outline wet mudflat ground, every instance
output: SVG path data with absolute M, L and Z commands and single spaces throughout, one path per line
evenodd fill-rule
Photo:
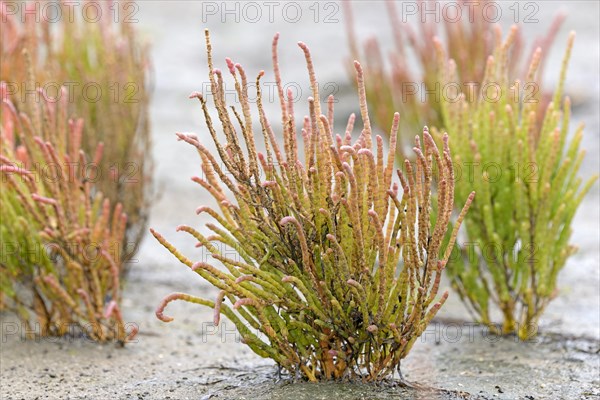
M 212 325 L 212 312 L 195 305 L 172 303 L 166 311 L 176 319 L 168 325 L 154 318 L 154 310 L 162 297 L 176 290 L 209 297 L 216 295 L 211 287 L 183 267 L 149 236 L 145 239 L 125 287 L 123 307 L 125 319 L 140 326 L 138 340 L 121 349 L 113 345 L 98 345 L 80 338 L 24 340 L 10 329 L 19 324 L 9 315 L 0 315 L 2 330 L 0 358 L 0 399 L 319 399 L 451 399 L 455 398 L 492 399 L 600 399 L 600 316 L 599 200 L 597 184 L 581 206 L 573 226 L 573 239 L 580 249 L 568 262 L 559 279 L 560 296 L 550 304 L 540 324 L 541 335 L 536 341 L 523 343 L 512 337 L 498 338 L 471 324 L 456 295 L 451 297 L 439 314 L 440 319 L 427 330 L 402 365 L 404 379 L 432 390 L 401 388 L 389 383 L 378 385 L 292 383 L 285 375 L 279 378 L 275 366 L 246 349 L 226 321 L 216 330 Z M 284 80 L 308 89 L 303 57 L 295 44 L 300 39 L 311 47 L 319 80 L 337 84 L 339 102 L 336 109 L 341 127 L 349 113 L 357 111 L 356 97 L 345 73 L 344 60 L 348 55 L 341 10 L 336 23 L 315 22 L 307 3 L 303 7 L 305 18 L 293 24 L 275 16 L 274 22 L 221 21 L 220 16 L 208 18 L 200 1 L 141 2 L 138 16 L 139 27 L 153 43 L 155 93 L 152 108 L 158 198 L 154 205 L 150 224 L 190 256 L 194 254 L 193 242 L 173 230 L 181 223 L 201 225 L 204 221 L 193 213 L 208 197 L 188 179 L 199 172 L 199 161 L 193 149 L 174 140 L 175 131 L 205 132 L 197 102 L 186 100 L 189 92 L 201 90 L 206 79 L 203 28 L 211 28 L 216 63 L 222 64 L 226 55 L 243 64 L 253 77 L 260 68 L 270 72 L 270 41 L 275 31 L 281 31 L 281 66 Z M 571 28 L 578 31 L 566 90 L 575 100 L 573 128 L 580 121 L 587 122 L 583 145 L 589 153 L 581 172 L 586 177 L 598 172 L 599 134 L 599 53 L 598 2 L 568 2 L 568 17 L 546 70 L 549 83 L 555 82 L 567 33 Z M 359 34 L 390 38 L 384 4 L 355 2 Z M 539 23 L 523 25 L 526 32 L 535 34 L 545 31 L 558 7 L 558 2 L 539 2 Z M 270 116 L 277 120 L 277 98 L 266 104 Z M 298 102 L 299 113 L 305 113 L 304 102 Z M 505 15 L 503 26 L 512 23 Z

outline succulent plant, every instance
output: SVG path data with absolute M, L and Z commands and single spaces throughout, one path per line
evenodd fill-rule
M 131 2 L 94 1 L 86 0 L 84 7 L 89 4 L 100 10 L 97 22 L 81 14 L 69 11 L 69 4 L 59 2 L 62 17 L 54 19 L 42 18 L 38 21 L 31 14 L 25 18 L 7 11 L 5 2 L 0 2 L 0 15 L 2 19 L 0 73 L 0 80 L 6 83 L 9 96 L 17 110 L 24 109 L 26 98 L 36 96 L 36 89 L 42 88 L 51 97 L 61 96 L 60 86 L 67 88 L 68 106 L 67 113 L 85 119 L 86 133 L 82 138 L 82 149 L 88 154 L 93 154 L 99 143 L 104 143 L 103 156 L 97 169 L 98 177 L 96 185 L 112 203 L 121 203 L 128 216 L 126 238 L 123 242 L 124 249 L 118 253 L 126 260 L 131 259 L 146 228 L 151 194 L 151 177 L 152 161 L 150 148 L 151 140 L 148 114 L 149 100 L 149 70 L 148 47 L 142 44 L 132 24 L 126 17 L 130 12 Z M 27 49 L 33 70 L 33 87 L 27 87 L 29 66 L 23 55 L 23 49 Z M 22 4 L 23 10 L 37 5 L 33 2 Z M 118 23 L 112 20 L 118 14 Z
M 572 231 L 571 223 L 579 205 L 597 177 L 593 177 L 583 185 L 577 174 L 585 152 L 579 149 L 582 138 L 583 125 L 579 126 L 571 138 L 569 133 L 570 99 L 562 97 L 567 67 L 574 39 L 574 33 L 570 34 L 557 87 L 550 102 L 546 104 L 532 96 L 526 85 L 540 81 L 541 47 L 536 50 L 524 81 L 509 79 L 510 55 L 518 31 L 514 26 L 504 42 L 498 45 L 487 61 L 483 87 L 487 87 L 488 93 L 479 92 L 474 100 L 462 93 L 454 99 L 442 101 L 442 117 L 445 129 L 453 134 L 452 150 L 456 155 L 455 161 L 461 168 L 461 179 L 456 178 L 457 198 L 476 189 L 478 196 L 465 220 L 467 237 L 460 256 L 451 258 L 447 270 L 454 286 L 467 306 L 482 323 L 494 327 L 492 310 L 497 307 L 503 316 L 502 333 L 517 333 L 521 339 L 532 338 L 537 332 L 537 323 L 546 306 L 557 295 L 557 278 L 567 259 L 577 249 L 568 242 Z M 439 58 L 443 59 L 438 78 L 443 85 L 458 80 L 456 63 L 438 46 Z
M 438 80 L 438 66 L 441 61 L 435 49 L 441 42 L 438 26 L 442 26 L 445 39 L 444 52 L 456 62 L 456 79 L 453 83 L 466 92 L 479 91 L 483 82 L 487 58 L 501 39 L 500 27 L 485 17 L 485 8 L 493 1 L 487 0 L 472 2 L 461 1 L 457 3 L 463 11 L 458 20 L 442 16 L 442 23 L 438 23 L 436 19 L 424 14 L 425 10 L 442 9 L 443 3 L 431 0 L 420 2 L 418 6 L 420 24 L 417 30 L 406 20 L 401 21 L 394 1 L 386 1 L 393 34 L 393 50 L 389 55 L 389 60 L 385 59 L 378 41 L 374 38 L 366 40 L 362 52 L 356 36 L 350 2 L 344 2 L 348 38 L 352 57 L 360 61 L 364 60 L 368 102 L 375 111 L 375 125 L 385 132 L 393 113 L 400 110 L 404 131 L 410 132 L 423 125 L 425 120 L 431 126 L 446 126 L 440 103 L 451 95 L 455 86 L 445 88 Z M 510 54 L 511 60 L 508 66 L 511 79 L 523 76 L 536 48 L 541 47 L 545 54 L 551 47 L 565 16 L 559 13 L 553 21 L 547 34 L 534 42 L 530 54 L 524 51 L 525 44 L 521 33 L 517 32 Z M 546 104 L 551 98 L 541 88 L 541 79 L 535 82 L 536 91 L 531 87 L 532 96 Z M 399 138 L 398 145 L 399 162 L 405 157 L 405 148 L 410 144 L 411 138 Z M 543 56 L 539 61 L 540 77 L 545 60 Z M 411 57 L 416 58 L 417 68 L 411 68 Z
M 156 310 L 157 317 L 166 322 L 173 320 L 164 314 L 165 307 L 173 300 L 182 300 L 214 309 L 214 323 L 219 324 L 221 313 L 235 324 L 244 342 L 258 355 L 271 358 L 293 376 L 301 376 L 311 381 L 346 378 L 378 381 L 392 374 L 445 301 L 449 293 L 438 296 L 440 279 L 461 222 L 474 196 L 470 194 L 446 245 L 442 242 L 449 226 L 454 202 L 454 172 L 446 135 L 441 153 L 426 128 L 415 143 L 416 165 L 405 162 L 406 174 L 397 171 L 402 188 L 393 179 L 393 166 L 399 115 L 394 115 L 387 152 L 379 135 L 374 141 L 367 107 L 362 67 L 356 61 L 355 68 L 364 128 L 357 140 L 351 139 L 355 116 L 350 116 L 343 135 L 335 133 L 332 95 L 328 98 L 326 116 L 322 114 L 317 82 L 309 49 L 303 42 L 298 44 L 304 52 L 313 95 L 308 101 L 309 115 L 304 118 L 299 142 L 292 92 L 284 93 L 277 56 L 278 34 L 273 41 L 273 68 L 278 90 L 282 124 L 279 130 L 267 120 L 260 91 L 263 70 L 256 77 L 258 121 L 264 139 L 265 153 L 258 152 L 253 129 L 256 124 L 251 112 L 246 71 L 226 58 L 242 107 L 227 109 L 224 93 L 225 78 L 221 70 L 214 68 L 208 31 L 206 35 L 210 86 L 225 142 L 221 142 L 206 99 L 201 93 L 193 93 L 191 97 L 199 100 L 220 161 L 192 134 L 177 134 L 178 138 L 195 147 L 202 161 L 203 177 L 191 178 L 216 199 L 219 209 L 200 206 L 196 213 L 206 213 L 215 220 L 205 226 L 213 233 L 207 235 L 185 224 L 176 228 L 193 236 L 212 256 L 216 265 L 185 256 L 156 231 L 151 232 L 178 260 L 220 290 L 214 301 L 179 292 L 168 295 Z M 437 201 L 432 199 L 433 169 L 438 169 Z M 234 249 L 238 257 L 225 256 L 225 249 Z M 283 136 L 283 149 L 276 138 Z M 435 202 L 436 217 L 430 212 Z
M 94 183 L 95 167 L 102 157 L 103 145 L 99 143 L 92 159 L 80 148 L 85 128 L 82 119 L 67 119 L 67 98 L 64 91 L 61 100 L 49 98 L 43 91 L 39 93 L 41 102 L 30 101 L 18 112 L 9 98 L 6 84 L 2 82 L 0 86 L 2 105 L 0 116 L 0 208 L 2 247 L 0 251 L 0 285 L 3 307 L 15 312 L 26 326 L 28 336 L 55 336 L 82 333 L 97 341 L 117 340 L 123 343 L 135 334 L 136 326 L 127 332 L 119 307 L 120 296 L 119 279 L 122 264 L 120 255 L 125 233 L 126 217 L 120 204 L 112 206 L 109 200 L 103 197 Z

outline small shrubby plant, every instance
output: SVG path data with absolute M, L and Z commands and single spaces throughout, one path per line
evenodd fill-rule
M 494 327 L 492 310 L 497 307 L 503 315 L 502 333 L 517 333 L 520 338 L 526 339 L 536 335 L 538 321 L 546 306 L 557 294 L 557 278 L 567 259 L 577 249 L 568 242 L 572 231 L 571 223 L 579 205 L 597 177 L 592 178 L 584 184 L 577 174 L 585 153 L 579 149 L 582 138 L 583 125 L 579 126 L 572 137 L 569 133 L 570 101 L 563 93 L 567 66 L 575 34 L 570 35 L 557 87 L 549 103 L 545 104 L 529 97 L 524 88 L 527 82 L 540 82 L 541 47 L 536 50 L 524 80 L 511 80 L 509 76 L 512 49 L 517 32 L 514 26 L 505 41 L 497 46 L 487 62 L 483 83 L 496 91 L 485 96 L 480 91 L 476 99 L 469 100 L 465 93 L 461 93 L 457 101 L 442 101 L 443 128 L 454 134 L 452 146 L 457 164 L 462 167 L 462 177 L 457 180 L 457 199 L 475 189 L 479 193 L 465 221 L 467 237 L 464 243 L 472 243 L 471 248 L 464 248 L 459 257 L 452 257 L 447 269 L 453 285 L 467 306 L 482 323 Z M 458 80 L 456 63 L 438 46 L 441 63 L 439 78 L 443 85 Z
M 203 177 L 191 178 L 216 199 L 218 210 L 204 205 L 196 210 L 211 216 L 215 220 L 205 226 L 213 233 L 207 235 L 185 224 L 176 229 L 190 234 L 211 254 L 215 264 L 194 260 L 185 256 L 156 231 L 151 232 L 177 259 L 220 290 L 214 301 L 182 293 L 172 293 L 164 299 L 156 311 L 157 317 L 166 322 L 173 320 L 164 314 L 167 303 L 178 299 L 214 308 L 214 323 L 218 325 L 222 314 L 235 324 L 245 344 L 261 357 L 269 357 L 293 376 L 301 376 L 311 381 L 334 379 L 361 379 L 365 381 L 378 381 L 392 374 L 445 301 L 449 293 L 438 294 L 441 275 L 449 256 L 460 224 L 474 196 L 470 193 L 445 246 L 443 240 L 449 226 L 454 202 L 454 175 L 447 135 L 443 140 L 443 148 L 440 152 L 427 129 L 416 140 L 414 149 L 417 162 L 414 166 L 407 161 L 405 174 L 398 171 L 400 186 L 393 179 L 395 144 L 399 123 L 398 113 L 393 118 L 388 152 L 380 136 L 373 138 L 366 100 L 362 67 L 356 61 L 355 66 L 364 129 L 356 141 L 351 140 L 355 117 L 351 115 L 342 135 L 335 133 L 332 95 L 328 98 L 326 115 L 322 115 L 317 83 L 309 50 L 304 43 L 298 43 L 305 55 L 313 96 L 308 101 L 309 114 L 298 133 L 292 92 L 284 93 L 277 57 L 277 34 L 273 42 L 273 65 L 281 109 L 281 128 L 271 125 L 265 114 L 260 91 L 262 71 L 256 77 L 258 125 L 264 139 L 265 153 L 258 152 L 253 131 L 257 123 L 251 112 L 246 71 L 238 64 L 226 59 L 242 108 L 227 107 L 224 92 L 224 74 L 213 66 L 209 36 L 206 32 L 210 88 L 221 129 L 212 121 L 207 100 L 199 93 L 191 94 L 201 104 L 209 133 L 216 147 L 218 160 L 194 134 L 177 134 L 178 138 L 195 147 L 202 161 Z M 434 168 L 437 172 L 437 201 L 432 197 Z M 238 257 L 226 257 L 224 249 L 235 249 Z M 222 130 L 226 142 L 219 141 L 217 129 Z M 431 212 L 434 203 L 437 210 L 436 217 Z
M 58 336 L 74 333 L 73 328 L 97 341 L 116 340 L 124 342 L 135 333 L 135 328 L 127 333 L 118 305 L 120 300 L 119 279 L 122 264 L 120 254 L 124 238 L 127 220 L 120 203 L 112 206 L 93 183 L 85 164 L 100 161 L 104 147 L 100 142 L 91 158 L 80 148 L 85 129 L 83 119 L 67 119 L 67 96 L 58 101 L 40 92 L 41 102 L 30 101 L 18 112 L 8 95 L 7 86 L 3 81 L 0 85 L 1 108 L 0 147 L 0 233 L 2 240 L 0 263 L 0 289 L 4 307 L 15 312 L 25 324 L 29 335 Z
M 75 115 L 85 120 L 85 134 L 82 138 L 82 149 L 88 154 L 93 154 L 99 143 L 104 143 L 103 157 L 95 167 L 95 185 L 113 203 L 121 203 L 128 217 L 124 248 L 119 253 L 125 261 L 132 257 L 146 229 L 151 193 L 151 140 L 148 114 L 149 100 L 149 69 L 148 48 L 142 44 L 131 22 L 126 17 L 132 4 L 107 1 L 86 0 L 82 6 L 92 3 L 100 9 L 99 20 L 95 21 L 68 10 L 72 5 L 57 2 L 62 9 L 60 18 L 53 20 L 43 17 L 36 21 L 35 15 L 30 14 L 23 18 L 6 10 L 7 3 L 0 2 L 0 15 L 2 19 L 0 71 L 0 80 L 6 83 L 8 93 L 15 108 L 21 112 L 29 96 L 40 100 L 35 90 L 42 87 L 52 97 L 61 97 L 60 86 L 67 87 L 68 115 Z M 23 2 L 23 12 L 35 10 L 36 4 Z M 31 62 L 29 67 L 23 55 L 24 48 L 28 51 Z M 117 8 L 120 12 L 117 24 L 113 21 Z M 28 77 L 28 69 L 33 68 L 33 80 Z
M 431 15 L 423 15 L 425 9 L 441 9 L 444 4 L 433 0 L 421 2 L 419 7 L 418 30 L 407 21 L 401 21 L 394 1 L 386 1 L 393 35 L 393 48 L 388 57 L 384 57 L 380 44 L 375 37 L 364 42 L 364 46 L 357 40 L 354 30 L 351 2 L 344 2 L 349 44 L 352 58 L 364 61 L 368 102 L 374 110 L 374 124 L 387 133 L 387 125 L 395 112 L 400 111 L 402 119 L 401 131 L 410 132 L 422 126 L 425 121 L 431 126 L 446 126 L 440 103 L 453 95 L 455 86 L 445 87 L 438 79 L 438 65 L 442 61 L 434 49 L 442 43 L 438 36 L 444 35 L 443 50 L 456 62 L 456 79 L 453 83 L 468 93 L 480 91 L 483 83 L 487 58 L 501 39 L 500 27 L 485 17 L 488 0 L 459 5 L 466 10 L 458 20 L 442 18 L 442 24 L 435 22 Z M 511 79 L 524 75 L 533 54 L 525 52 L 525 44 L 521 33 L 517 32 L 510 50 L 511 62 L 506 65 Z M 560 13 L 554 20 L 545 36 L 537 39 L 533 45 L 533 50 L 539 46 L 545 51 L 549 50 L 565 17 Z M 528 89 L 532 97 L 546 104 L 551 97 L 541 90 L 541 79 Z M 412 140 L 408 138 L 398 138 L 398 154 L 403 160 L 405 148 Z M 545 58 L 539 59 L 540 78 Z M 416 61 L 416 69 L 410 62 L 413 57 Z M 438 30 L 438 25 L 442 26 L 443 33 Z

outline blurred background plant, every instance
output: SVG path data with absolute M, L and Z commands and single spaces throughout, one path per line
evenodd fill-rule
M 127 334 L 118 304 L 120 300 L 119 279 L 122 266 L 121 256 L 127 220 L 120 203 L 112 206 L 95 185 L 95 168 L 89 168 L 101 161 L 103 150 L 102 142 L 97 145 L 91 160 L 81 148 L 85 127 L 82 119 L 67 119 L 67 104 L 66 88 L 61 88 L 61 100 L 51 99 L 42 90 L 38 90 L 39 101 L 30 100 L 17 110 L 9 97 L 7 84 L 0 82 L 0 96 L 2 100 L 0 136 L 0 232 L 2 239 L 2 256 L 0 260 L 0 285 L 3 307 L 15 312 L 26 325 L 28 335 L 58 336 L 81 333 L 97 341 L 116 340 L 123 343 L 137 331 L 133 329 Z
M 149 212 L 152 178 L 151 135 L 148 115 L 149 99 L 149 76 L 150 68 L 148 47 L 140 42 L 133 25 L 136 21 L 131 16 L 134 2 L 88 1 L 84 3 L 97 12 L 97 18 L 85 17 L 84 13 L 70 13 L 66 2 L 56 2 L 62 11 L 60 17 L 53 19 L 42 17 L 35 13 L 12 13 L 8 3 L 0 1 L 0 13 L 2 18 L 0 80 L 6 82 L 8 94 L 17 110 L 22 111 L 27 98 L 35 96 L 35 88 L 43 88 L 52 97 L 60 96 L 59 87 L 67 87 L 68 113 L 83 118 L 86 122 L 85 134 L 82 139 L 82 149 L 88 154 L 93 154 L 99 143 L 104 143 L 104 154 L 97 167 L 98 179 L 95 186 L 113 203 L 121 203 L 128 218 L 123 250 L 118 253 L 127 261 L 133 256 L 145 231 Z M 23 49 L 29 50 L 33 68 L 33 87 L 27 87 L 28 80 Z M 34 9 L 40 5 L 32 1 L 23 7 Z
M 246 73 L 240 65 L 226 60 L 241 103 L 241 110 L 226 107 L 223 72 L 213 67 L 208 30 L 206 36 L 211 94 L 227 141 L 219 142 L 206 99 L 199 92 L 189 96 L 200 100 L 208 129 L 220 158 L 219 162 L 194 134 L 178 134 L 178 138 L 196 147 L 202 160 L 203 177 L 191 178 L 213 196 L 219 207 L 219 211 L 207 206 L 198 207 L 197 213 L 208 213 L 220 226 L 210 222 L 206 226 L 213 233 L 207 236 L 187 225 L 176 229 L 191 234 L 226 271 L 202 261 L 194 262 L 183 255 L 158 232 L 151 230 L 157 240 L 183 263 L 220 290 L 215 301 L 181 293 L 173 293 L 164 299 L 155 313 L 162 321 L 169 322 L 173 318 L 163 315 L 166 304 L 178 299 L 214 308 L 214 323 L 218 324 L 222 313 L 234 323 L 246 344 L 258 355 L 271 358 L 293 376 L 310 380 L 347 379 L 378 381 L 392 374 L 445 301 L 448 293 L 437 296 L 441 276 L 461 222 L 474 195 L 470 193 L 446 247 L 442 242 L 449 225 L 454 202 L 454 173 L 446 136 L 441 154 L 427 130 L 416 138 L 415 151 L 418 161 L 414 170 L 407 161 L 407 174 L 398 173 L 403 191 L 399 196 L 398 183 L 392 182 L 395 144 L 399 118 L 396 113 L 391 130 L 389 152 L 385 161 L 383 139 L 372 135 L 366 101 L 362 69 L 359 63 L 355 64 L 364 131 L 352 144 L 353 114 L 349 118 L 344 135 L 334 135 L 333 95 L 328 98 L 326 115 L 322 115 L 318 87 L 309 50 L 303 43 L 298 43 L 305 55 L 313 96 L 308 100 L 309 116 L 304 117 L 301 142 L 297 141 L 293 93 L 284 93 L 277 56 L 277 34 L 273 42 L 273 65 L 281 109 L 282 133 L 277 135 L 265 115 L 260 90 L 257 97 L 258 119 L 263 134 L 266 154 L 257 152 L 253 131 Z M 430 216 L 433 166 L 439 171 L 437 217 Z M 224 248 L 235 250 L 237 257 L 227 257 Z M 260 88 L 261 71 L 254 86 Z M 283 149 L 277 139 L 281 134 L 284 142 Z M 303 148 L 304 161 L 298 153 Z
M 393 49 L 386 60 L 377 38 L 371 38 L 361 44 L 355 34 L 351 2 L 343 2 L 346 19 L 346 25 L 351 57 L 364 64 L 368 101 L 374 111 L 374 122 L 384 133 L 395 112 L 401 112 L 401 132 L 413 132 L 426 124 L 438 127 L 446 126 L 441 108 L 442 97 L 447 96 L 446 89 L 440 85 L 437 72 L 439 63 L 445 61 L 439 59 L 435 49 L 440 41 L 439 37 L 444 36 L 444 52 L 456 62 L 456 82 L 462 88 L 466 86 L 472 88 L 465 92 L 470 95 L 478 91 L 483 82 L 487 58 L 501 39 L 499 24 L 491 23 L 484 10 L 491 0 L 472 2 L 460 0 L 458 8 L 469 12 L 456 20 L 444 16 L 439 24 L 436 19 L 423 15 L 429 10 L 441 10 L 444 3 L 434 0 L 420 1 L 418 7 L 418 29 L 414 28 L 403 13 L 401 22 L 394 0 L 386 3 L 393 35 Z M 541 88 L 545 58 L 564 19 L 564 14 L 557 14 L 545 36 L 537 39 L 528 53 L 525 49 L 526 45 L 519 30 L 510 49 L 509 77 L 513 79 L 524 76 L 537 47 L 542 47 L 544 56 L 539 62 L 539 79 L 535 82 L 538 91 L 532 92 L 534 97 L 546 105 L 552 96 Z M 400 163 L 406 156 L 406 148 L 411 145 L 412 137 L 399 137 L 397 157 Z
M 597 178 L 593 177 L 584 184 L 578 174 L 585 152 L 578 149 L 582 139 L 583 125 L 578 126 L 573 136 L 569 132 L 571 100 L 563 95 L 567 66 L 574 40 L 574 32 L 569 37 L 557 86 L 549 102 L 540 101 L 531 91 L 536 87 L 529 84 L 541 81 L 543 51 L 541 47 L 535 51 L 524 81 L 511 79 L 512 54 L 517 43 L 518 29 L 513 27 L 504 42 L 498 44 L 487 61 L 481 89 L 473 99 L 463 92 L 453 99 L 442 97 L 441 110 L 443 129 L 452 133 L 456 164 L 462 167 L 461 177 L 457 179 L 457 199 L 476 189 L 478 196 L 465 220 L 468 247 L 463 247 L 457 257 L 451 257 L 447 270 L 454 287 L 477 320 L 494 328 L 492 308 L 496 306 L 504 317 L 500 333 L 517 333 L 520 338 L 527 339 L 536 335 L 538 321 L 546 306 L 557 294 L 557 275 L 577 248 L 569 243 L 572 231 L 571 224 L 578 206 Z M 438 81 L 444 86 L 461 80 L 459 62 L 446 54 L 442 45 L 437 43 L 438 58 L 443 60 L 438 71 Z

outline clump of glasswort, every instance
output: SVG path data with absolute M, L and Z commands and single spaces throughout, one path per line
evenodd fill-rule
M 497 46 L 493 55 L 489 57 L 483 83 L 496 90 L 486 94 L 480 91 L 474 100 L 462 92 L 455 102 L 442 100 L 444 128 L 453 133 L 452 148 L 456 155 L 455 161 L 462 166 L 475 166 L 471 174 L 464 167 L 462 179 L 457 179 L 457 197 L 463 196 L 473 190 L 477 191 L 478 197 L 465 221 L 468 243 L 474 243 L 471 249 L 464 248 L 460 257 L 452 257 L 447 270 L 455 288 L 465 303 L 481 322 L 494 327 L 490 312 L 494 305 L 501 310 L 503 317 L 502 334 L 516 332 L 520 338 L 527 339 L 537 334 L 537 323 L 546 306 L 557 294 L 557 275 L 577 248 L 569 244 L 572 220 L 579 205 L 597 177 L 592 177 L 585 185 L 577 175 L 585 152 L 578 149 L 582 139 L 583 125 L 579 126 L 569 140 L 570 99 L 562 97 L 567 66 L 574 40 L 574 33 L 570 34 L 557 88 L 548 104 L 530 98 L 525 88 L 528 83 L 540 81 L 541 47 L 536 50 L 524 82 L 509 79 L 510 57 L 517 31 L 514 26 L 505 41 Z M 439 44 L 440 59 L 444 59 L 439 72 L 440 83 L 447 84 L 458 80 L 455 60 L 449 60 Z
M 343 2 L 347 21 L 348 39 L 352 57 L 360 61 L 364 60 L 368 101 L 374 110 L 374 123 L 385 132 L 394 112 L 399 110 L 403 117 L 401 122 L 405 132 L 409 132 L 422 126 L 425 120 L 431 126 L 445 126 L 441 105 L 442 98 L 453 97 L 455 86 L 466 92 L 470 90 L 477 92 L 481 89 L 486 68 L 486 61 L 497 43 L 501 42 L 500 26 L 491 22 L 485 15 L 489 0 L 480 1 L 470 5 L 468 14 L 466 5 L 462 5 L 464 12 L 458 20 L 443 17 L 440 25 L 431 15 L 422 14 L 428 9 L 443 9 L 444 3 L 432 0 L 419 4 L 418 28 L 405 21 L 401 21 L 394 1 L 386 1 L 393 35 L 393 48 L 388 57 L 384 57 L 378 41 L 374 38 L 365 41 L 362 52 L 354 31 L 351 2 Z M 558 14 L 545 36 L 537 39 L 529 52 L 525 51 L 525 42 L 520 31 L 515 38 L 515 43 L 511 50 L 511 61 L 508 65 L 510 78 L 523 76 L 535 49 L 539 46 L 545 50 L 550 48 L 565 16 Z M 441 85 L 437 73 L 439 64 L 444 62 L 433 49 L 440 43 L 438 25 L 442 26 L 445 35 L 444 50 L 456 63 L 457 80 L 449 87 Z M 532 97 L 546 104 L 549 100 L 543 91 L 540 78 L 528 91 Z M 411 141 L 411 137 L 399 139 L 398 155 L 403 159 L 405 148 Z M 416 60 L 416 69 L 411 68 L 409 60 L 412 55 Z M 544 63 L 543 57 L 540 61 L 540 71 Z
M 167 295 L 155 313 L 166 323 L 173 319 L 163 314 L 166 304 L 177 299 L 214 308 L 214 323 L 219 324 L 221 313 L 234 323 L 246 344 L 258 355 L 271 358 L 294 376 L 302 376 L 311 381 L 346 378 L 378 381 L 392 374 L 447 298 L 447 292 L 437 297 L 440 279 L 461 222 L 474 196 L 470 195 L 454 226 L 449 243 L 445 247 L 442 240 L 448 229 L 454 202 L 454 172 L 446 135 L 441 153 L 427 130 L 415 142 L 416 165 L 405 163 L 405 174 L 397 170 L 401 188 L 393 178 L 393 166 L 399 115 L 394 115 L 387 157 L 380 135 L 373 141 L 361 65 L 356 61 L 355 66 L 364 129 L 356 141 L 351 142 L 355 115 L 350 116 L 343 136 L 335 133 L 332 95 L 327 102 L 327 115 L 322 115 L 317 83 L 309 50 L 305 44 L 298 43 L 305 56 L 313 96 L 308 101 L 309 115 L 304 118 L 299 142 L 292 93 L 284 93 L 277 57 L 277 34 L 273 42 L 273 65 L 281 109 L 282 132 L 278 135 L 266 117 L 260 93 L 261 70 L 256 80 L 258 120 L 264 138 L 265 154 L 257 152 L 248 92 L 247 74 L 240 65 L 226 60 L 241 103 L 241 111 L 225 104 L 223 71 L 213 68 L 210 39 L 206 31 L 209 74 L 211 92 L 226 141 L 220 142 L 205 98 L 199 93 L 191 94 L 201 102 L 208 130 L 215 144 L 220 161 L 192 134 L 178 134 L 178 138 L 197 148 L 205 178 L 193 177 L 194 181 L 210 193 L 218 203 L 219 211 L 204 205 L 196 213 L 207 213 L 217 222 L 205 225 L 213 234 L 205 235 L 187 225 L 176 229 L 191 234 L 226 270 L 184 256 L 156 231 L 151 232 L 179 260 L 220 290 L 214 301 L 180 293 Z M 436 216 L 431 215 L 434 168 L 438 169 Z M 221 245 L 234 249 L 240 258 L 226 257 Z M 283 136 L 283 149 L 276 139 Z
M 31 100 L 18 112 L 9 98 L 6 85 L 3 81 L 0 85 L 0 96 L 2 100 L 0 136 L 0 231 L 2 238 L 2 250 L 0 260 L 0 285 L 3 307 L 15 312 L 27 327 L 27 332 L 44 336 L 63 335 L 73 332 L 72 328 L 77 328 L 87 336 L 98 341 L 116 340 L 123 343 L 135 334 L 135 329 L 127 334 L 118 304 L 120 300 L 119 277 L 122 264 L 119 255 L 123 244 L 127 219 L 120 203 L 113 206 L 97 189 L 87 167 L 92 162 L 81 148 L 84 126 L 82 119 L 68 120 L 66 89 L 62 89 L 62 98 L 58 100 L 50 98 L 40 90 L 41 102 Z M 100 142 L 94 152 L 93 163 L 100 162 L 104 147 Z M 40 329 L 30 327 L 37 320 Z
M 69 100 L 68 114 L 85 119 L 85 134 L 82 139 L 82 149 L 88 154 L 92 154 L 100 142 L 104 143 L 103 157 L 96 167 L 96 186 L 113 203 L 121 203 L 128 217 L 124 248 L 119 251 L 121 258 L 130 260 L 146 228 L 151 194 L 151 140 L 148 114 L 149 100 L 149 70 L 148 47 L 142 44 L 131 22 L 123 16 L 129 15 L 130 2 L 121 4 L 110 1 L 94 1 L 100 20 L 94 21 L 80 13 L 73 13 L 68 4 L 58 3 L 62 17 L 52 20 L 43 17 L 37 22 L 32 14 L 23 21 L 17 15 L 6 10 L 7 2 L 0 3 L 0 16 L 2 20 L 0 70 L 0 80 L 7 82 L 7 90 L 13 104 L 19 111 L 23 108 L 27 97 L 35 97 L 36 88 L 46 88 L 49 96 L 61 97 L 60 86 L 66 86 Z M 28 51 L 34 76 L 33 86 L 28 86 L 28 68 L 23 53 L 24 48 Z M 112 21 L 119 10 L 118 22 Z M 26 10 L 30 5 L 24 4 Z

